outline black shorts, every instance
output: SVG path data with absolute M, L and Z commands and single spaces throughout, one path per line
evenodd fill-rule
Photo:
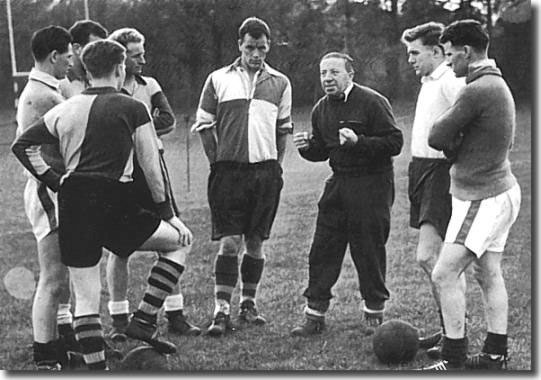
M 258 236 L 263 240 L 268 239 L 270 232 L 278 207 L 281 190 L 283 186 L 282 169 L 276 160 L 250 164 L 228 162 L 218 162 L 212 165 L 208 183 L 208 198 L 211 212 L 212 226 L 212 240 L 218 240 L 225 236 L 237 235 Z
M 449 192 L 450 182 L 449 170 L 451 165 L 449 161 L 442 159 L 433 159 L 413 157 L 408 168 L 408 176 L 409 180 L 408 193 L 410 201 L 410 226 L 419 229 L 422 223 L 431 223 L 437 230 L 442 239 L 444 238 L 451 214 L 451 196 Z
M 62 263 L 67 266 L 74 267 L 91 267 L 98 263 L 102 254 L 102 246 L 121 257 L 127 257 L 141 246 L 157 229 L 161 221 L 155 213 L 144 209 L 137 203 L 133 183 L 121 183 L 116 181 L 99 178 L 68 177 L 60 188 L 58 195 L 59 207 L 59 239 Z
M 142 207 L 152 211 L 157 212 L 155 203 L 143 172 L 135 156 L 133 161 L 134 165 L 132 177 L 133 177 L 133 183 L 137 200 Z M 160 163 L 162 174 L 164 178 L 167 193 L 172 205 L 174 213 L 178 217 L 180 214 L 174 198 L 174 196 L 169 175 L 164 158 L 163 151 L 160 150 Z

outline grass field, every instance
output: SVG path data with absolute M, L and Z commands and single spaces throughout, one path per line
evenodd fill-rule
M 191 338 L 167 335 L 164 318 L 159 320 L 164 335 L 178 345 L 180 351 L 169 358 L 172 369 L 182 371 L 237 371 L 241 370 L 278 371 L 312 370 L 347 371 L 408 370 L 431 362 L 421 350 L 412 363 L 390 367 L 378 362 L 372 351 L 372 340 L 363 334 L 361 303 L 355 271 L 351 260 L 347 254 L 341 276 L 333 291 L 335 297 L 327 315 L 329 329 L 320 336 L 309 338 L 293 338 L 289 336 L 290 329 L 303 320 L 304 299 L 301 295 L 307 283 L 308 267 L 307 257 L 315 225 L 316 205 L 324 180 L 330 173 L 327 163 L 310 163 L 300 158 L 290 142 L 284 164 L 284 186 L 279 210 L 271 238 L 265 245 L 266 265 L 259 291 L 258 307 L 270 322 L 265 327 L 240 329 L 225 338 L 216 339 L 204 336 Z M 191 320 L 204 328 L 209 321 L 214 307 L 213 288 L 213 265 L 218 244 L 210 241 L 209 211 L 206 200 L 208 165 L 196 136 L 187 136 L 183 115 L 178 115 L 177 131 L 165 137 L 166 156 L 183 219 L 193 231 L 196 239 L 187 270 L 181 280 L 187 313 Z M 509 237 L 503 265 L 509 296 L 510 370 L 522 371 L 532 370 L 531 225 L 531 114 L 529 106 L 519 106 L 516 144 L 511 156 L 514 170 L 522 189 L 521 211 Z M 405 136 L 404 150 L 395 160 L 396 197 L 392 212 L 392 228 L 387 246 L 388 254 L 387 284 L 392 296 L 387 305 L 386 319 L 401 318 L 419 328 L 421 334 L 433 332 L 438 328 L 438 319 L 424 274 L 413 258 L 418 232 L 408 227 L 407 170 L 409 151 L 412 103 L 394 105 L 397 118 Z M 0 279 L 11 269 L 20 266 L 31 270 L 37 278 L 38 272 L 34 240 L 23 210 L 22 191 L 24 184 L 19 165 L 9 151 L 14 126 L 0 126 L 0 176 L 2 183 L 0 190 Z M 16 299 L 0 285 L 0 303 L 3 307 L 0 316 L 0 368 L 8 370 L 33 370 L 30 346 L 32 340 L 30 313 L 32 299 Z M 485 332 L 480 291 L 469 270 L 468 275 L 468 332 L 471 352 L 480 349 Z M 133 309 L 140 299 L 152 256 L 141 254 L 130 261 L 131 274 L 129 298 Z M 295 111 L 294 119 L 297 130 L 309 130 L 309 109 Z M 187 137 L 190 141 L 190 192 L 187 185 Z M 102 307 L 102 320 L 107 329 L 111 321 Z M 237 314 L 238 296 L 237 291 L 233 298 L 233 313 Z M 125 351 L 135 344 L 129 343 L 121 348 Z M 103 291 L 103 306 L 109 296 Z M 11 114 L 4 114 L 3 120 L 10 120 Z

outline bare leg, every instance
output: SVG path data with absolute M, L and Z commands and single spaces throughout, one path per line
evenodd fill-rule
M 436 285 L 439 293 L 446 333 L 447 337 L 453 339 L 462 339 L 465 335 L 465 294 L 460 277 L 468 266 L 476 257 L 467 248 L 462 245 L 445 243 L 439 258 L 432 273 L 432 280 Z
M 58 339 L 57 322 L 57 316 L 58 304 L 63 301 L 69 301 L 69 278 L 67 268 L 61 263 L 57 232 L 53 232 L 38 242 L 38 253 L 40 272 L 36 293 L 34 299 L 32 311 L 32 322 L 34 333 L 34 341 L 41 343 L 46 343 Z
M 431 224 L 427 223 L 423 223 L 420 228 L 419 237 L 419 241 L 417 246 L 416 257 L 418 263 L 423 270 L 427 275 L 429 280 L 433 295 L 435 301 L 438 309 L 441 310 L 440 298 L 435 285 L 431 279 L 432 272 L 442 246 L 442 240 L 436 228 Z
M 128 258 L 122 258 L 110 253 L 109 253 L 107 262 L 106 273 L 107 282 L 110 300 L 114 302 L 127 300 L 127 295 L 129 276 L 129 262 Z
M 488 251 L 474 264 L 475 276 L 482 290 L 483 300 L 485 305 L 487 324 L 487 330 L 490 332 L 503 335 L 507 335 L 508 303 L 508 297 L 501 269 L 501 261 L 502 253 L 492 252 Z

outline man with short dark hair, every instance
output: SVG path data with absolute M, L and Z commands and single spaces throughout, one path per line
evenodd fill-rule
M 37 245 L 40 274 L 32 308 L 32 322 L 34 339 L 33 348 L 34 362 L 39 370 L 58 370 L 68 365 L 63 336 L 74 335 L 71 323 L 72 318 L 69 306 L 69 282 L 67 268 L 61 263 L 58 242 L 57 198 L 55 193 L 47 188 L 46 184 L 29 175 L 24 192 L 25 211 L 32 226 L 32 230 L 37 241 Z M 28 82 L 20 95 L 17 113 L 17 137 L 26 131 L 30 125 L 44 115 L 50 109 L 64 100 L 59 91 L 59 81 L 64 78 L 72 63 L 72 50 L 71 37 L 66 29 L 56 26 L 50 26 L 34 32 L 31 42 L 34 65 L 29 75 Z M 42 147 L 42 155 L 44 160 L 60 174 L 64 171 L 58 144 L 49 144 Z
M 418 96 L 412 130 L 411 145 L 412 158 L 408 168 L 408 193 L 410 201 L 410 226 L 419 230 L 419 239 L 416 251 L 417 261 L 428 277 L 440 318 L 441 330 L 430 336 L 420 339 L 420 347 L 428 349 L 427 353 L 430 357 L 439 358 L 442 336 L 445 332 L 438 293 L 430 279 L 433 268 L 440 251 L 451 213 L 451 197 L 449 193 L 449 169 L 451 164 L 442 152 L 432 149 L 428 144 L 428 136 L 434 121 L 454 103 L 458 93 L 465 85 L 464 78 L 456 78 L 452 70 L 446 63 L 443 48 L 438 41 L 444 28 L 443 23 L 429 22 L 404 30 L 401 40 L 407 48 L 408 61 L 421 79 L 422 85 Z M 461 277 L 462 286 L 466 286 L 465 273 Z
M 326 95 L 317 102 L 312 111 L 312 134 L 301 132 L 295 135 L 293 141 L 302 157 L 310 161 L 316 162 L 329 160 L 333 175 L 326 180 L 324 192 L 319 202 L 316 229 L 309 255 L 309 274 L 308 285 L 303 295 L 307 298 L 304 324 L 291 330 L 292 336 L 307 336 L 321 333 L 325 327 L 325 314 L 329 308 L 332 288 L 338 279 L 348 243 L 358 275 L 359 285 L 364 304 L 365 332 L 370 335 L 383 320 L 385 303 L 390 296 L 385 284 L 386 268 L 386 251 L 385 246 L 390 230 L 390 213 L 394 198 L 394 186 L 393 157 L 400 153 L 403 143 L 402 132 L 398 129 L 388 100 L 376 91 L 353 82 L 354 73 L 352 57 L 344 53 L 332 52 L 322 57 L 320 64 L 320 82 Z
M 292 133 L 291 112 L 291 86 L 287 77 L 269 66 L 264 60 L 270 49 L 270 29 L 264 21 L 251 16 L 243 22 L 238 31 L 238 48 L 241 56 L 230 65 L 215 71 L 208 76 L 202 91 L 193 131 L 199 131 L 211 168 L 208 186 L 208 194 L 212 223 L 212 239 L 221 241 L 215 264 L 215 307 L 213 321 L 208 330 L 209 335 L 220 336 L 231 328 L 230 315 L 231 298 L 239 276 L 238 256 L 243 252 L 240 266 L 241 288 L 239 320 L 243 322 L 260 325 L 266 322 L 256 309 L 256 292 L 264 267 L 263 241 L 268 239 L 277 210 L 283 184 L 281 163 L 284 155 L 288 133 Z
M 448 61 L 457 77 L 466 77 L 466 87 L 460 92 L 454 105 L 435 121 L 429 136 L 429 145 L 435 149 L 443 151 L 453 162 L 450 172 L 452 201 L 452 214 L 447 230 L 443 248 L 432 273 L 432 280 L 438 288 L 446 334 L 443 341 L 441 356 L 443 360 L 424 370 L 452 370 L 473 369 L 496 370 L 504 368 L 507 360 L 507 332 L 508 298 L 501 268 L 502 255 L 510 229 L 518 215 L 521 199 L 520 187 L 511 170 L 509 152 L 513 143 L 515 127 L 515 106 L 512 94 L 495 62 L 487 57 L 489 36 L 480 23 L 473 20 L 460 20 L 449 25 L 443 32 L 440 38 Z M 467 358 L 468 343 L 465 330 L 465 294 L 459 280 L 461 275 L 472 262 L 483 295 L 487 324 L 487 336 L 480 354 Z
M 48 112 L 16 140 L 12 147 L 13 152 L 25 167 L 37 178 L 45 182 L 50 189 L 59 192 L 59 238 L 62 262 L 68 266 L 76 300 L 74 325 L 77 339 L 81 346 L 85 362 L 90 370 L 107 370 L 104 351 L 104 341 L 99 312 L 101 287 L 100 262 L 103 247 L 120 256 L 127 257 L 137 250 L 155 250 L 161 253 L 150 271 L 144 296 L 126 331 L 129 336 L 146 342 L 163 354 L 177 352 L 174 344 L 158 339 L 156 322 L 159 309 L 184 270 L 186 257 L 191 247 L 192 235 L 188 228 L 174 215 L 160 166 L 159 153 L 150 114 L 144 104 L 119 92 L 125 77 L 125 47 L 113 41 L 101 40 L 88 44 L 83 50 L 82 59 L 90 79 L 92 87 L 60 104 Z M 155 203 L 155 210 L 146 210 L 140 206 L 134 193 L 132 177 L 134 154 L 138 158 Z M 38 147 L 48 143 L 58 143 L 62 148 L 62 159 L 66 169 L 64 174 L 57 172 L 43 161 Z
M 60 91 L 65 98 L 69 98 L 80 93 L 90 86 L 90 84 L 80 57 L 83 49 L 88 43 L 97 40 L 106 38 L 108 33 L 106 29 L 98 22 L 91 20 L 79 20 L 70 27 L 69 31 L 73 41 L 73 50 L 74 56 L 73 61 L 73 65 L 67 74 L 66 78 L 60 82 Z

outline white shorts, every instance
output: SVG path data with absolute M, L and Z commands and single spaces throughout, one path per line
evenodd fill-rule
M 521 192 L 518 183 L 510 189 L 496 196 L 485 199 L 473 201 L 463 201 L 453 197 L 452 200 L 452 213 L 445 237 L 445 242 L 463 245 L 474 253 L 478 258 L 482 256 L 485 251 L 498 252 L 503 252 L 510 229 L 518 216 L 521 200 Z
M 32 179 L 28 179 L 24 193 L 24 201 L 26 213 L 32 227 L 32 230 L 38 242 L 52 232 L 58 230 L 58 209 L 57 194 L 52 191 L 43 183 Z

